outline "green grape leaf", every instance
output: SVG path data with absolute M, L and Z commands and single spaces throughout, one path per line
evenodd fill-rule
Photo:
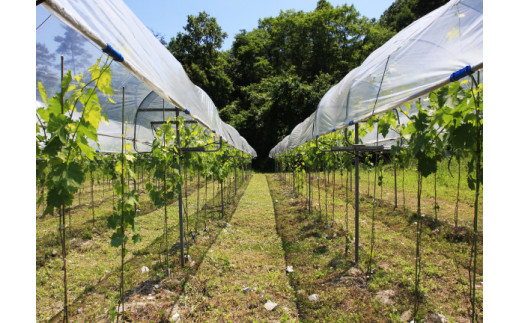
M 425 177 L 429 176 L 431 174 L 435 173 L 437 170 L 437 162 L 434 156 L 430 156 L 425 154 L 421 152 L 417 155 L 418 163 L 418 169 L 422 176 Z
M 47 95 L 44 87 L 42 83 L 40 82 L 38 82 L 38 89 L 43 102 L 46 107 L 47 105 Z
M 125 236 L 122 232 L 120 228 L 118 228 L 116 232 L 112 234 L 111 239 L 111 246 L 116 247 L 118 247 L 122 245 L 125 241 Z
M 77 142 L 77 144 L 83 154 L 90 160 L 94 160 L 94 149 L 88 145 L 80 142 Z
M 63 79 L 61 83 L 61 88 L 63 92 L 67 92 L 66 91 L 69 87 L 70 84 L 72 80 L 71 70 L 67 71 L 63 77 Z
M 120 216 L 116 213 L 114 213 L 108 217 L 107 220 L 107 226 L 112 229 L 118 228 L 117 227 L 120 221 Z
M 138 234 L 134 234 L 132 237 L 132 241 L 135 243 L 140 243 L 141 241 L 141 236 Z
M 463 124 L 457 127 L 452 131 L 452 135 L 451 142 L 455 149 L 467 149 L 471 147 L 476 143 L 476 139 L 474 134 L 475 130 L 473 126 L 469 124 Z

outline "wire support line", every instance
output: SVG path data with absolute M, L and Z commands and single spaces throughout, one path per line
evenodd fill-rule
M 37 30 L 50 19 L 52 15 L 50 13 L 47 18 L 39 25 L 37 26 L 36 30 Z

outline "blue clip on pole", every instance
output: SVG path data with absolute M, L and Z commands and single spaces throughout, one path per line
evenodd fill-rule
M 462 69 L 451 74 L 450 77 L 450 82 L 453 82 L 458 80 L 466 76 L 471 75 L 472 71 L 471 68 L 472 67 L 468 65 Z
M 107 43 L 107 47 L 102 50 L 105 53 L 112 57 L 115 61 L 119 62 L 123 62 L 124 60 L 123 56 L 113 48 Z

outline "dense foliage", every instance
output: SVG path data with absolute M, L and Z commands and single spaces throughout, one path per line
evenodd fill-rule
M 236 128 L 257 151 L 256 167 L 261 169 L 272 168 L 272 161 L 267 157 L 269 150 L 285 136 L 302 120 L 307 117 L 315 110 L 320 99 L 329 88 L 338 82 L 351 70 L 360 65 L 369 54 L 382 45 L 397 32 L 422 16 L 447 2 L 446 0 L 396 0 L 384 13 L 379 21 L 361 16 L 354 6 L 345 4 L 334 8 L 327 0 L 319 0 L 314 11 L 308 12 L 290 10 L 281 12 L 278 16 L 261 19 L 257 27 L 250 31 L 243 30 L 236 35 L 231 49 L 227 51 L 220 50 L 226 36 L 215 19 L 203 11 L 197 16 L 190 15 L 184 32 L 171 39 L 168 48 L 183 65 L 191 80 L 207 92 L 220 110 L 221 118 Z
M 406 27 L 416 20 L 448 2 L 448 0 L 396 0 L 383 14 L 380 19 L 380 23 L 385 27 L 389 28 L 396 32 L 397 32 Z
M 339 81 L 352 69 L 361 64 L 368 55 L 392 36 L 393 32 L 382 27 L 377 21 L 361 16 L 355 8 L 346 4 L 335 8 L 325 0 L 319 0 L 314 11 L 308 12 L 290 10 L 281 12 L 278 17 L 270 17 L 260 20 L 257 28 L 250 31 L 242 30 L 236 37 L 230 51 L 219 51 L 226 35 L 221 29 L 215 19 L 203 12 L 196 16 L 189 16 L 185 30 L 170 41 L 168 48 L 183 65 L 192 81 L 207 92 L 220 110 L 221 118 L 236 128 L 257 151 L 259 156 L 256 166 L 265 169 L 273 161 L 267 158 L 269 150 L 295 126 L 314 111 L 324 93 L 333 85 Z

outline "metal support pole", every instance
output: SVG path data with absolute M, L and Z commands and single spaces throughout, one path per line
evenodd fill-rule
M 396 171 L 397 167 L 395 159 L 394 162 L 394 208 L 397 208 L 397 169 Z
M 124 170 L 125 162 L 124 158 L 125 152 L 125 103 L 125 87 L 123 87 L 122 92 L 122 119 L 121 124 L 122 128 L 121 155 L 121 164 L 122 166 L 120 182 L 121 180 L 121 213 L 120 224 L 123 236 L 124 236 L 125 232 L 124 227 L 124 200 L 125 196 L 124 183 Z M 124 267 L 125 245 L 124 240 L 121 246 L 121 262 L 120 285 L 120 298 L 122 319 L 124 322 L 124 314 L 125 310 L 124 303 Z M 119 316 L 117 318 L 119 321 Z
M 355 150 L 355 209 L 355 263 L 357 264 L 359 260 L 359 152 Z M 359 144 L 359 126 L 357 122 L 355 125 L 355 144 Z
M 309 166 L 308 173 L 308 205 L 309 215 L 311 212 L 311 189 L 312 185 L 311 181 L 312 177 L 312 171 L 310 167 Z
M 224 194 L 223 185 L 223 181 L 220 182 L 221 199 L 221 217 L 224 218 Z
M 164 235 L 163 240 L 165 241 L 166 251 L 165 255 L 166 259 L 166 269 L 168 273 L 169 278 L 171 273 L 170 270 L 169 254 L 168 227 L 168 213 L 167 209 L 166 190 L 167 167 L 167 163 L 165 160 L 164 164 L 163 179 L 163 186 L 162 191 L 163 189 L 164 209 Z M 163 111 L 162 115 L 163 117 L 163 122 L 165 119 L 165 103 L 164 98 L 162 101 Z M 162 137 L 163 141 L 163 147 L 165 147 L 165 136 L 164 131 Z
M 182 186 L 181 186 L 178 197 L 179 203 L 179 219 L 180 241 L 180 249 L 181 263 L 181 267 L 185 267 L 184 250 L 184 239 L 183 220 L 182 207 L 183 209 L 182 192 Z M 181 145 L 180 136 L 179 123 L 176 123 L 176 130 L 177 144 L 179 151 L 179 158 L 178 169 L 180 178 L 182 178 L 181 157 Z M 179 111 L 176 111 L 176 116 L 178 119 Z
M 64 318 L 65 322 L 69 323 L 68 304 L 68 299 L 67 276 L 66 256 L 67 256 L 65 241 L 66 237 L 65 224 L 65 208 L 62 204 L 59 209 L 60 221 L 60 233 L 62 248 L 63 267 L 64 279 Z M 61 81 L 63 81 L 64 75 L 64 57 L 62 54 L 61 59 Z M 64 114 L 64 99 L 62 94 L 61 101 L 61 114 Z M 62 89 L 62 93 L 65 92 L 66 89 Z M 69 226 L 71 225 L 69 220 Z

